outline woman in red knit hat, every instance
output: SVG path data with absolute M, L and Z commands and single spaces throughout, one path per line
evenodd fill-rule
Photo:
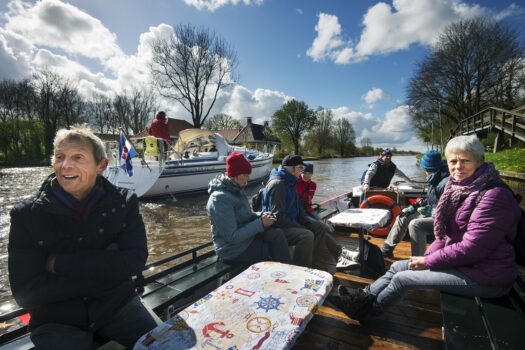
M 208 186 L 208 191 L 210 195 L 207 205 L 207 212 L 211 223 L 212 237 L 217 254 L 221 261 L 244 263 L 252 263 L 269 260 L 285 263 L 291 263 L 291 259 L 286 238 L 280 229 L 271 227 L 275 221 L 272 213 L 266 212 L 259 214 L 252 211 L 244 188 L 249 182 L 252 166 L 242 153 L 234 152 L 226 158 L 226 174 L 222 174 L 211 180 Z

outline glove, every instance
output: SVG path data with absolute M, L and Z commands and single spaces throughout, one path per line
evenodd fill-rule
M 416 208 L 415 207 L 411 205 L 403 209 L 399 215 L 401 217 L 403 217 L 411 215 L 415 213 L 416 212 Z
M 426 206 L 421 207 L 417 209 L 418 212 L 425 217 L 430 217 L 432 213 L 432 209 L 430 205 L 426 205 Z

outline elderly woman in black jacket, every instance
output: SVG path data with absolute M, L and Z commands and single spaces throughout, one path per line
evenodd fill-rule
M 8 253 L 8 265 L 10 282 L 13 295 L 18 304 L 28 310 L 31 316 L 30 323 L 31 338 L 37 349 L 92 349 L 93 333 L 114 341 L 131 348 L 140 336 L 156 326 L 157 322 L 141 302 L 135 291 L 132 277 L 143 270 L 148 254 L 145 228 L 139 210 L 137 197 L 115 187 L 101 176 L 108 163 L 102 141 L 87 128 L 77 127 L 70 130 L 59 130 L 54 141 L 54 153 L 52 161 L 54 173 L 46 179 L 37 195 L 12 209 Z

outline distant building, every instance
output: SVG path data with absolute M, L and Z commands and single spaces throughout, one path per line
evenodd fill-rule
M 229 129 L 219 130 L 218 133 L 222 135 L 231 145 L 242 145 L 251 148 L 259 149 L 265 146 L 268 147 L 266 148 L 280 145 L 280 140 L 276 137 L 272 135 L 271 130 L 267 121 L 262 125 L 253 123 L 251 117 L 247 117 L 246 125 L 239 130 L 237 129 Z

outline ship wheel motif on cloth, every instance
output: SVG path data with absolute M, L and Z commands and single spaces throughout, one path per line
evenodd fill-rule
M 275 310 L 279 310 L 279 306 L 284 303 L 280 302 L 280 298 L 276 298 L 271 295 L 268 298 L 260 297 L 260 301 L 255 303 L 258 304 L 258 309 L 262 309 L 266 312 L 273 309 Z
M 271 320 L 265 317 L 254 317 L 248 321 L 246 325 L 248 330 L 255 333 L 261 333 L 266 331 L 270 328 L 271 324 Z
M 317 303 L 317 299 L 313 296 L 309 295 L 305 295 L 297 298 L 296 302 L 298 306 L 303 307 L 309 307 L 313 304 L 315 304 Z
M 271 273 L 271 277 L 275 278 L 279 278 L 280 279 L 286 276 L 286 273 L 281 271 L 274 271 L 276 272 Z

